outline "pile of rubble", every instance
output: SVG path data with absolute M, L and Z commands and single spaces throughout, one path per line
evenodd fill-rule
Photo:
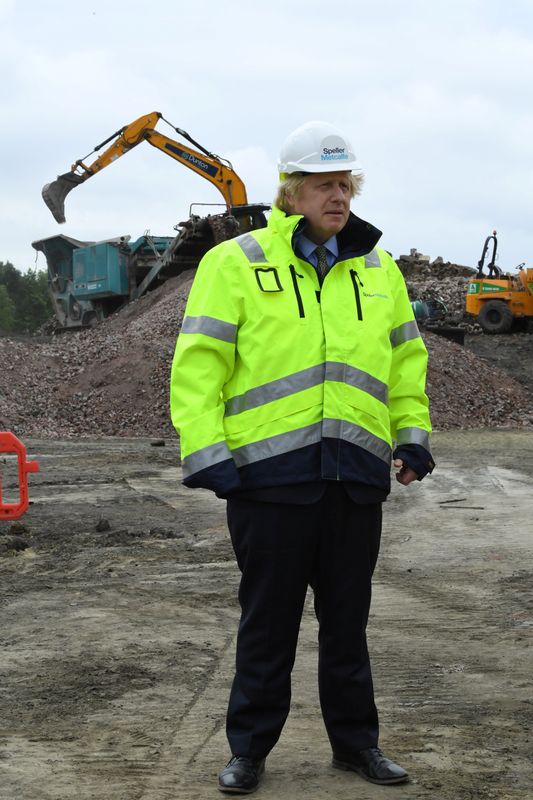
M 137 436 L 160 437 L 173 435 L 169 414 L 168 386 L 171 361 L 193 275 L 190 270 L 131 304 L 92 330 L 49 337 L 0 338 L 0 430 L 10 430 L 20 437 L 61 438 L 92 436 Z M 533 400 L 527 390 L 503 372 L 459 345 L 428 332 L 422 332 L 430 355 L 428 383 L 434 429 L 492 427 L 514 427 L 533 424 Z M 461 275 L 447 276 L 448 265 L 437 265 L 446 277 L 437 277 L 437 267 L 425 263 L 429 273 L 422 281 L 411 263 L 407 280 L 410 284 L 423 287 L 423 296 L 427 298 L 434 285 L 444 293 L 444 286 L 449 287 L 448 303 L 452 307 Z M 464 304 L 464 289 L 460 305 Z
M 443 325 L 455 325 L 470 333 L 480 333 L 481 329 L 479 325 L 466 315 L 464 308 L 468 283 L 477 271 L 469 267 L 446 262 L 440 256 L 433 261 L 419 253 L 416 249 L 412 249 L 410 255 L 403 255 L 396 261 L 405 279 L 411 300 L 439 300 L 444 303 L 447 310 L 443 319 L 438 322 Z
M 49 337 L 0 338 L 0 370 L 4 378 L 0 389 L 0 429 L 12 431 L 16 434 L 41 438 L 108 435 L 115 436 L 166 436 L 173 432 L 168 413 L 168 386 L 171 361 L 194 271 L 189 270 L 150 294 L 139 299 L 92 329 Z

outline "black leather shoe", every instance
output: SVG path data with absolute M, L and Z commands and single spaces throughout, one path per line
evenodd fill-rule
M 264 771 L 265 759 L 255 760 L 247 757 L 233 756 L 223 770 L 219 773 L 219 787 L 220 792 L 245 794 L 254 792 L 258 787 L 260 779 Z
M 375 747 L 359 751 L 349 755 L 333 754 L 332 765 L 337 768 L 354 771 L 366 780 L 376 784 L 395 784 L 404 782 L 408 780 L 408 773 L 401 767 L 385 757 L 379 748 Z

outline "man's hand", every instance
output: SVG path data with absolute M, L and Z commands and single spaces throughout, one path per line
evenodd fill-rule
M 417 480 L 417 473 L 405 464 L 403 460 L 399 458 L 393 460 L 393 466 L 398 470 L 396 473 L 396 480 L 400 483 L 405 486 L 409 485 L 412 481 Z

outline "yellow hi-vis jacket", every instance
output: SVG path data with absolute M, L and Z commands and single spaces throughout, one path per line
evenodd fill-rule
M 202 258 L 190 294 L 171 370 L 171 417 L 180 436 L 184 483 L 189 486 L 210 488 L 223 496 L 236 490 L 295 484 L 324 479 L 356 482 L 389 491 L 393 441 L 398 445 L 416 445 L 430 460 L 428 438 L 430 424 L 425 386 L 427 353 L 415 322 L 402 275 L 390 255 L 375 246 L 381 232 L 353 215 L 338 236 L 339 259 L 327 274 L 321 288 L 315 267 L 295 255 L 292 244 L 294 232 L 305 230 L 305 218 L 273 209 L 266 228 L 244 234 L 214 247 Z

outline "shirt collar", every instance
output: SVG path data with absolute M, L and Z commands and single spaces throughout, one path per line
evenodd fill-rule
M 305 259 L 308 260 L 311 255 L 315 250 L 318 245 L 310 240 L 302 233 L 300 234 L 296 234 L 295 238 L 298 248 Z M 326 241 L 322 245 L 337 259 L 339 253 L 337 239 L 335 234 Z

